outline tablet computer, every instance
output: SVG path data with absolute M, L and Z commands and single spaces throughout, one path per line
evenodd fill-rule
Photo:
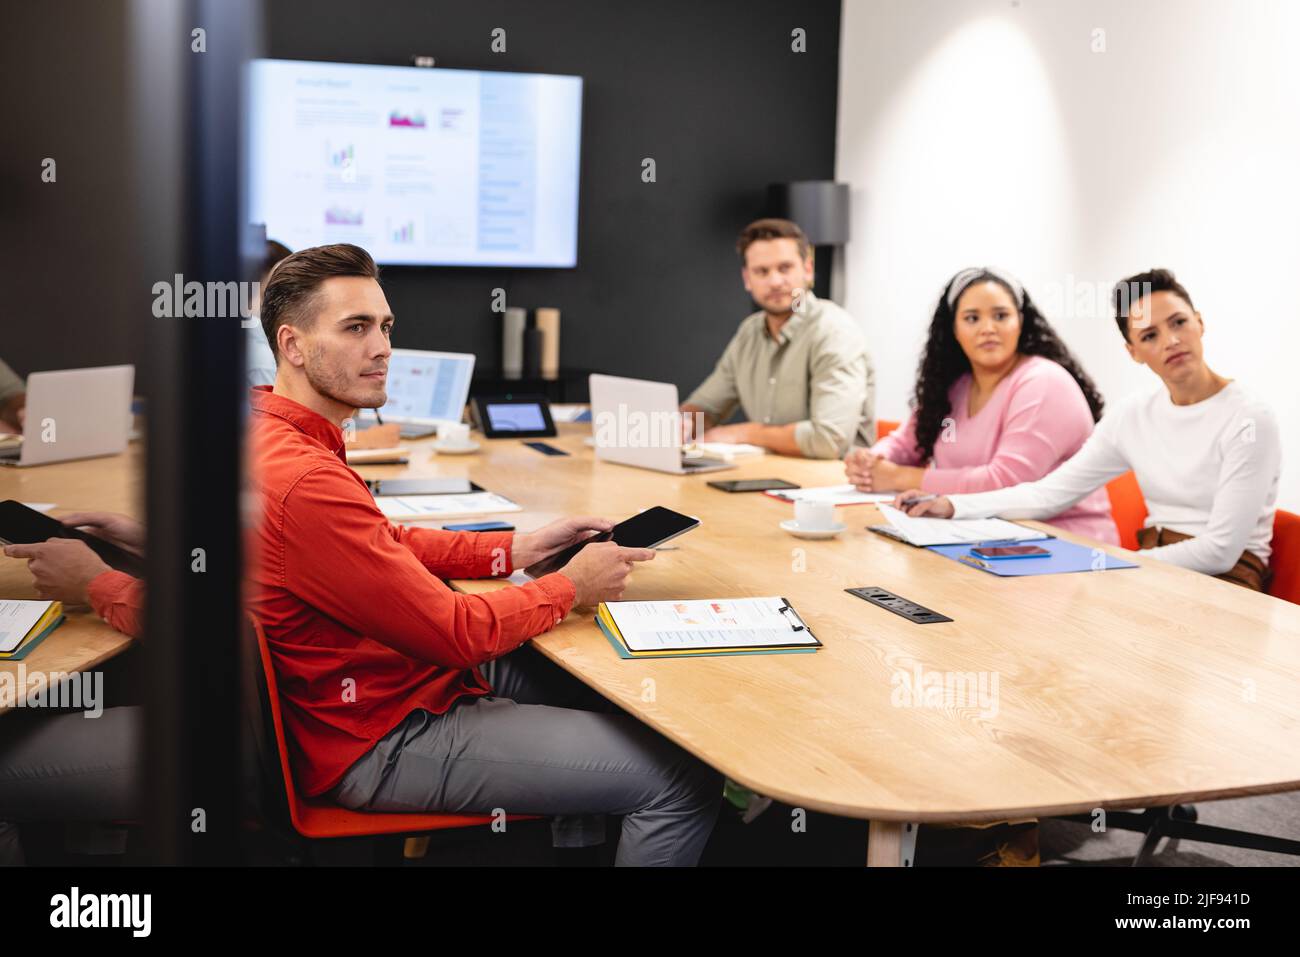
M 547 399 L 541 395 L 506 394 L 491 396 L 478 396 L 474 398 L 472 404 L 476 420 L 480 429 L 487 438 L 508 438 L 553 437 L 557 434 Z
M 758 492 L 773 490 L 787 490 L 801 488 L 797 484 L 779 479 L 741 479 L 733 480 L 710 481 L 706 483 L 711 487 L 731 493 Z
M 559 570 L 566 564 L 586 545 L 592 542 L 613 540 L 618 545 L 629 547 L 651 548 L 662 544 L 702 524 L 698 518 L 681 514 L 663 507 L 656 506 L 619 523 L 609 532 L 599 534 L 569 547 L 526 568 L 525 574 L 534 578 Z
M 402 478 L 366 479 L 367 486 L 375 496 L 409 496 L 455 494 L 468 494 L 474 492 L 483 491 L 482 487 L 468 479 L 460 477 L 428 477 L 426 478 Z
M 144 559 L 104 540 L 62 523 L 15 500 L 0 501 L 0 542 L 7 544 L 28 544 L 44 542 L 52 538 L 63 538 L 83 541 L 111 568 L 139 578 L 144 578 L 145 566 Z

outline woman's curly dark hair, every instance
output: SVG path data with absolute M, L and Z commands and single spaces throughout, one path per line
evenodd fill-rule
M 943 428 L 943 420 L 951 414 L 949 391 L 954 382 L 972 367 L 956 338 L 954 330 L 956 311 L 948 306 L 949 290 L 960 273 L 950 279 L 937 304 L 919 365 L 913 403 L 916 413 L 916 448 L 926 462 L 932 458 L 934 446 Z M 1022 355 L 1041 356 L 1057 363 L 1074 378 L 1087 400 L 1094 422 L 1100 419 L 1105 403 L 1093 382 L 1057 335 L 1026 292 L 1020 312 L 1021 328 L 1017 350 Z M 1004 280 L 991 273 L 985 272 L 966 285 L 967 289 L 979 282 L 990 280 L 1003 286 L 1015 302 L 1016 294 Z

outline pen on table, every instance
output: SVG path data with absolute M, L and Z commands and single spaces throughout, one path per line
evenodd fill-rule
M 971 554 L 957 556 L 959 561 L 985 570 L 991 570 L 991 566 L 987 563 L 979 559 Z

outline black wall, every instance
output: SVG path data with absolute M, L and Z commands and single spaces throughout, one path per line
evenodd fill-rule
M 415 52 L 434 55 L 440 67 L 574 74 L 584 76 L 578 267 L 570 270 L 389 267 L 383 282 L 398 321 L 394 342 L 403 347 L 476 352 L 481 368 L 498 365 L 498 317 L 490 311 L 493 288 L 505 288 L 509 305 L 561 309 L 561 365 L 672 381 L 689 390 L 708 372 L 739 320 L 754 308 L 740 284 L 734 239 L 741 226 L 764 213 L 766 184 L 777 180 L 833 178 L 840 13 L 839 0 L 806 0 L 797 4 L 772 0 L 479 0 L 453 3 L 424 0 L 268 0 L 265 55 L 283 58 L 402 64 Z M 505 28 L 507 52 L 491 53 L 491 30 Z M 791 30 L 806 30 L 807 53 L 791 52 Z M 656 159 L 657 183 L 641 182 L 644 157 Z
M 35 371 L 136 362 L 152 315 L 149 279 L 141 266 L 130 150 L 125 15 L 123 0 L 65 0 L 59 4 L 5 4 L 0 32 L 0 81 L 5 91 L 4 136 L 0 157 L 0 356 L 23 376 Z M 56 181 L 42 181 L 43 161 L 48 157 L 56 162 Z

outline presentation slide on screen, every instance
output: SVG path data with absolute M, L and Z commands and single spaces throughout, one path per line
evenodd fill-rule
M 570 267 L 576 264 L 578 184 L 582 80 L 578 77 L 257 59 L 249 66 L 249 221 L 266 224 L 268 237 L 295 249 L 326 243 L 351 242 L 367 248 L 380 264 L 418 264 Z

